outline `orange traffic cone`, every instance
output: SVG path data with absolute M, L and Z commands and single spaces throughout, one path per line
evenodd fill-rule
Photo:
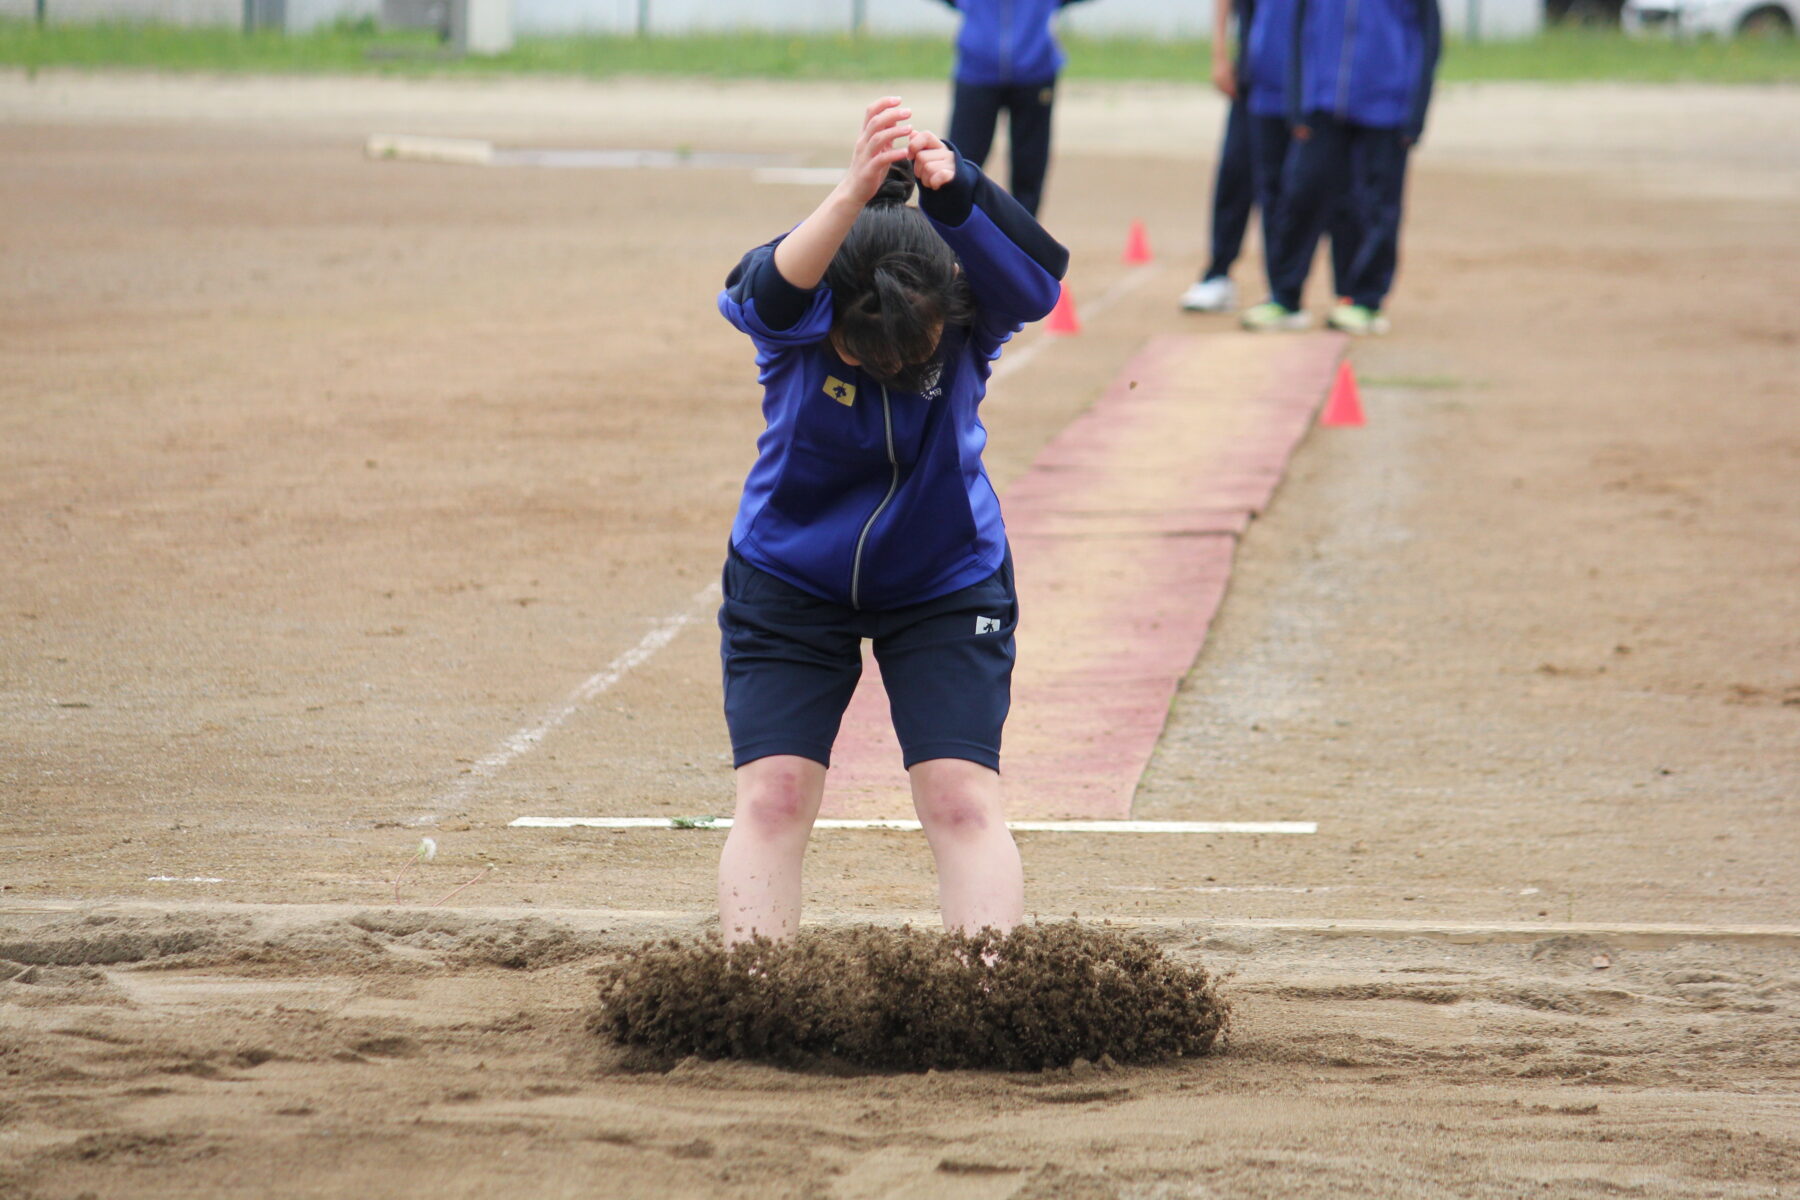
M 1126 244 L 1123 254 L 1123 261 L 1128 264 L 1144 264 L 1152 261 L 1152 255 L 1145 228 L 1140 220 L 1133 220 L 1130 226 Z
M 1081 328 L 1070 292 L 1065 283 L 1060 290 L 1058 299 L 1053 309 L 1046 319 L 1044 327 L 1046 333 L 1054 335 L 1071 335 L 1078 334 Z
M 1358 387 L 1350 364 L 1348 360 L 1341 363 L 1330 393 L 1319 420 L 1320 425 L 1326 427 L 1352 426 L 1359 427 L 1365 425 L 1365 416 L 1361 405 Z

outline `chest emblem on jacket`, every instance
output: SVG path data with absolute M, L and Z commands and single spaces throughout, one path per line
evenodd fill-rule
M 846 383 L 833 376 L 828 375 L 825 380 L 822 391 L 828 396 L 842 405 L 849 406 L 853 405 L 856 393 L 856 387 L 852 384 Z

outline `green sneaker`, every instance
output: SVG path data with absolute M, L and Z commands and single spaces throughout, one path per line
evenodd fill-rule
M 1327 324 L 1332 328 L 1356 336 L 1387 334 L 1390 328 L 1389 322 L 1379 311 L 1349 302 L 1339 302 L 1328 315 Z
M 1311 319 L 1305 312 L 1290 310 L 1273 301 L 1265 301 L 1246 310 L 1241 314 L 1240 323 L 1244 329 L 1255 332 L 1296 331 L 1304 330 L 1310 327 Z

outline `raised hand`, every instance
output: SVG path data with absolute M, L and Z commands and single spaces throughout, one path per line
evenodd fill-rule
M 875 195 L 886 175 L 889 165 L 913 155 L 910 137 L 914 131 L 909 122 L 912 113 L 897 96 L 879 98 L 867 108 L 863 125 L 854 149 L 844 184 L 858 204 L 864 204 Z
M 910 111 L 897 96 L 880 98 L 868 106 L 847 173 L 815 211 L 778 243 L 772 256 L 779 274 L 796 288 L 809 289 L 818 285 L 831 260 L 864 207 L 877 193 L 891 165 L 912 155 Z
M 914 173 L 920 185 L 935 191 L 954 180 L 956 168 L 956 155 L 936 134 L 922 130 L 914 133 L 910 139 L 911 155 L 914 161 Z

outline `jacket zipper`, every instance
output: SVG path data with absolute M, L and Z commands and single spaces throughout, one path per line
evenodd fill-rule
M 1345 24 L 1340 56 L 1338 84 L 1335 112 L 1340 119 L 1347 119 L 1348 97 L 1353 63 L 1352 48 L 1358 15 L 1358 0 L 1348 0 L 1345 13 Z
M 1013 81 L 1012 76 L 1013 25 L 1011 0 L 1003 0 L 1001 7 L 1000 55 L 1001 65 L 1001 83 L 1010 85 Z
M 860 533 L 855 547 L 850 592 L 851 608 L 860 610 L 860 580 L 864 547 L 873 525 L 894 497 L 898 487 L 899 475 L 897 459 L 895 453 L 888 389 L 884 383 L 881 387 L 886 448 L 891 474 L 890 485 L 887 493 L 865 523 Z

